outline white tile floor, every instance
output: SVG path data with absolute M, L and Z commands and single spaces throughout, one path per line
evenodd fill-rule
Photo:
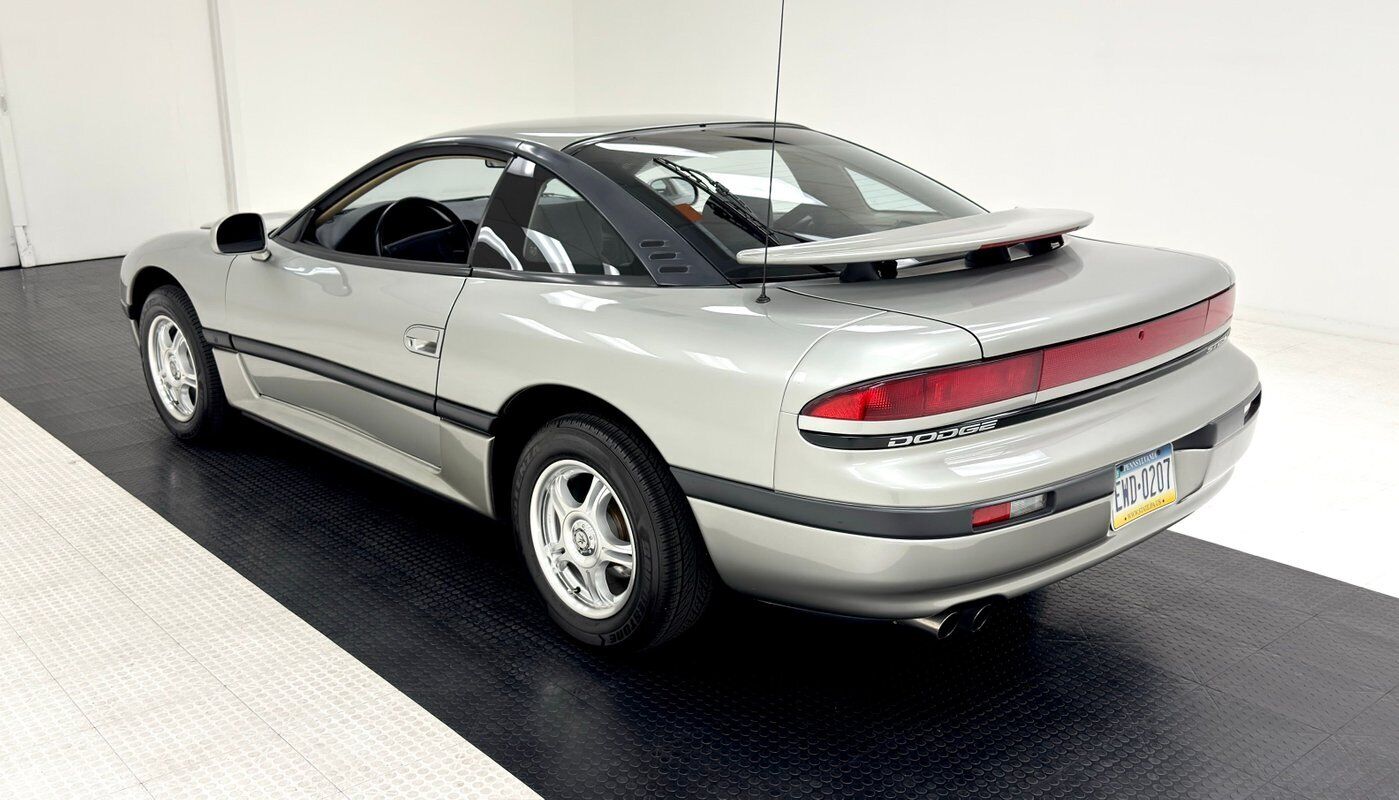
M 0 399 L 0 798 L 285 797 L 537 797 L 528 788 L 438 720 L 87 464 L 7 403 Z
M 0 400 L 0 797 L 535 797 L 529 789 L 436 719 Z M 1263 413 L 1253 447 L 1230 485 L 1213 503 L 1177 527 L 1181 532 L 1399 596 L 1399 528 L 1387 500 L 1399 496 L 1399 347 L 1258 324 L 1236 323 L 1234 337 L 1259 363 L 1265 386 Z
M 1236 320 L 1232 339 L 1256 360 L 1263 378 L 1264 400 L 1255 439 L 1230 484 L 1208 505 L 1173 528 L 1177 531 L 1399 597 L 1399 455 L 1399 344 L 1375 342 Z

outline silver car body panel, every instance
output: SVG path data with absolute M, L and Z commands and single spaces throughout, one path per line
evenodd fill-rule
M 229 402 L 251 415 L 489 515 L 507 512 L 492 505 L 497 422 L 527 393 L 564 387 L 610 405 L 641 429 L 688 488 L 703 480 L 724 491 L 686 490 L 715 564 L 729 585 L 770 600 L 875 618 L 919 616 L 980 596 L 1017 594 L 1091 565 L 1173 523 L 1217 491 L 1252 436 L 1258 377 L 1250 360 L 1224 339 L 1195 343 L 1084 385 L 972 410 L 980 419 L 1089 388 L 1096 393 L 1087 401 L 1012 426 L 896 449 L 838 449 L 809 441 L 811 430 L 885 434 L 923 424 L 962 423 L 963 413 L 899 424 L 842 424 L 800 417 L 805 404 L 830 390 L 888 375 L 977 361 L 1132 325 L 1195 304 L 1232 286 L 1233 274 L 1215 259 L 1070 236 L 1059 250 L 999 266 L 908 273 L 894 280 L 847 283 L 822 278 L 769 285 L 765 303 L 756 285 L 654 285 L 451 269 L 398 268 L 269 241 L 266 257 L 212 253 L 208 230 L 162 236 L 133 250 L 121 265 L 122 297 L 134 317 L 152 275 L 168 274 L 188 293 L 205 328 Z M 1110 534 L 1105 490 L 1081 478 L 1173 440 L 1190 443 L 1177 454 L 1181 501 Z M 422 147 L 509 147 L 536 156 L 621 130 L 697 123 L 697 118 L 531 122 L 434 137 Z M 975 505 L 1068 484 L 1054 513 L 981 533 L 944 529 Z M 821 502 L 859 511 L 868 530 L 853 534 L 834 518 L 820 525 Z M 757 492 L 773 508 L 796 503 L 801 514 L 761 514 L 729 498 Z M 1195 436 L 1227 412 L 1234 415 L 1227 440 Z M 440 329 L 439 347 L 431 355 L 409 349 L 413 341 Z M 1152 366 L 1166 371 L 1120 389 L 1097 384 L 1129 378 Z M 898 533 L 881 530 L 878 520 L 887 510 L 899 511 Z M 642 216 L 632 230 L 653 229 L 659 219 Z
M 517 394 L 532 387 L 561 386 L 582 390 L 617 408 L 645 432 L 669 464 L 745 482 L 771 486 L 782 398 L 789 378 L 813 342 L 832 331 L 880 313 L 787 293 L 772 293 L 772 303 L 758 304 L 756 287 L 666 289 L 556 284 L 474 277 L 467 281 L 449 323 L 449 340 L 443 352 L 439 395 L 449 401 L 495 413 Z
M 225 332 L 318 358 L 430 396 L 437 390 L 438 359 L 405 348 L 404 333 L 415 325 L 444 330 L 453 303 L 466 280 L 464 276 L 394 270 L 331 261 L 295 252 L 273 240 L 269 243 L 270 259 L 260 262 L 245 254 L 234 259 L 227 278 Z M 260 393 L 322 415 L 374 437 L 386 445 L 436 466 L 442 461 L 437 416 L 398 401 L 359 390 L 335 380 L 265 358 L 246 357 L 244 367 Z

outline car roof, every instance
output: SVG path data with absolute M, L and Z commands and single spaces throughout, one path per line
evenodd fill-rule
M 449 131 L 424 141 L 471 136 L 497 136 L 532 142 L 560 150 L 583 141 L 613 136 L 629 132 L 661 128 L 724 124 L 771 124 L 773 120 L 756 118 L 750 115 L 651 114 L 547 119 L 491 124 Z

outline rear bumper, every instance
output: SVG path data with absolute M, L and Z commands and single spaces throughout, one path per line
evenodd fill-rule
M 1158 533 L 1196 510 L 1222 488 L 1251 441 L 1261 396 L 1254 376 L 1251 391 L 1235 395 L 1231 407 L 1174 440 L 1180 500 L 1113 532 L 1109 525 L 1113 465 L 1119 460 L 1105 441 L 1105 457 L 1092 471 L 1048 484 L 1026 483 L 1025 491 L 1049 491 L 1057 498 L 1051 513 L 982 533 L 970 533 L 971 509 L 999 499 L 995 494 L 958 506 L 922 507 L 865 506 L 811 500 L 805 511 L 793 514 L 791 506 L 769 507 L 715 494 L 689 476 L 681 475 L 713 562 L 724 581 L 735 590 L 785 604 L 846 615 L 892 619 L 927 616 L 971 600 L 1017 596 L 1086 569 Z

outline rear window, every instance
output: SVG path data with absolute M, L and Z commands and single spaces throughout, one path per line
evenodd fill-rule
M 772 126 L 742 125 L 645 132 L 594 143 L 575 154 L 661 214 L 735 281 L 753 280 L 761 274 L 761 266 L 737 264 L 735 257 L 740 250 L 857 235 L 982 213 L 982 208 L 925 175 L 849 142 L 806 129 L 777 127 L 774 153 Z M 843 265 L 799 265 L 769 268 L 769 279 L 795 278 L 839 273 Z M 733 201 L 743 205 L 737 214 L 731 207 Z

